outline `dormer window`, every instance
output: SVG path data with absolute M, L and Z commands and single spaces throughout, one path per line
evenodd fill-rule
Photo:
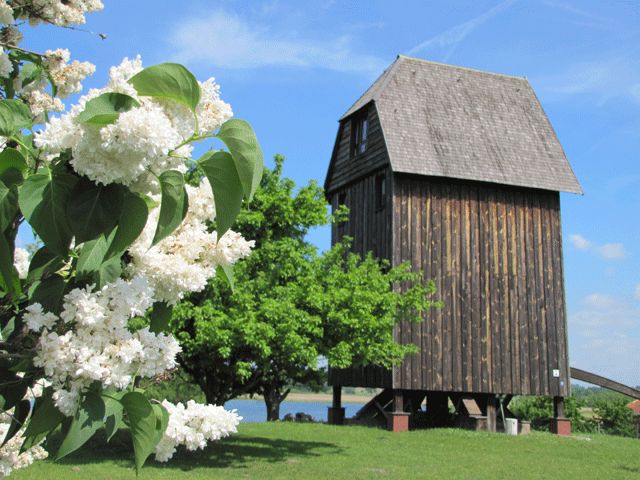
M 351 143 L 352 147 L 351 152 L 353 157 L 361 155 L 367 150 L 368 126 L 368 121 L 367 112 L 366 110 L 361 114 L 352 118 L 352 141 Z

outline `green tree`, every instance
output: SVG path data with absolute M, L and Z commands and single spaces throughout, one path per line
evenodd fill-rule
M 631 437 L 635 436 L 635 425 L 633 411 L 627 407 L 628 400 L 622 398 L 606 401 L 599 401 L 594 409 L 594 412 L 600 420 L 601 427 L 604 432 L 609 434 L 625 436 Z
M 432 306 L 433 282 L 421 282 L 421 275 L 410 271 L 407 265 L 394 268 L 369 256 L 363 258 L 348 252 L 349 244 L 337 245 L 322 256 L 304 238 L 311 228 L 327 224 L 330 220 L 322 189 L 314 181 L 294 192 L 296 184 L 282 176 L 283 157 L 276 156 L 274 170 L 266 171 L 252 202 L 239 214 L 234 227 L 257 242 L 253 254 L 235 267 L 236 286 L 233 295 L 222 278 L 215 279 L 206 290 L 183 301 L 174 308 L 172 327 L 183 348 L 180 358 L 183 368 L 198 382 L 209 402 L 221 404 L 242 394 L 258 394 L 265 398 L 268 420 L 279 419 L 279 406 L 288 394 L 290 385 L 320 383 L 324 372 L 318 365 L 319 357 L 326 357 L 333 366 L 376 364 L 390 367 L 416 348 L 412 345 L 401 346 L 393 341 L 393 326 L 398 320 L 418 321 L 422 311 Z M 399 282 L 405 287 L 403 294 L 391 288 Z
M 517 397 L 510 403 L 509 407 L 520 419 L 530 421 L 533 428 L 539 430 L 548 430 L 553 416 L 553 401 L 551 397 L 545 396 L 524 396 L 522 397 Z M 595 430 L 596 426 L 594 422 L 584 416 L 582 412 L 583 404 L 580 400 L 573 396 L 565 398 L 565 416 L 570 419 L 574 430 L 582 432 L 590 432 Z

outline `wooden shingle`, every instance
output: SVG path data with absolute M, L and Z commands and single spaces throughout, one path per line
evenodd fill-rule
M 393 172 L 471 180 L 556 191 L 583 193 L 555 133 L 532 88 L 526 79 L 480 71 L 407 57 L 401 55 L 356 102 L 341 119 L 342 124 L 352 114 L 373 101 L 379 119 Z

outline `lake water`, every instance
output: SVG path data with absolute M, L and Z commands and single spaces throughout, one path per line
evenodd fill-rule
M 243 416 L 243 422 L 266 422 L 266 408 L 263 399 L 256 399 L 254 400 L 233 400 L 226 403 L 225 408 L 230 410 L 235 408 L 239 415 Z M 327 421 L 327 408 L 332 404 L 329 402 L 305 402 L 285 401 L 281 404 L 280 413 L 281 420 L 288 413 L 295 414 L 299 412 L 303 412 L 310 415 L 317 421 Z M 365 404 L 349 403 L 342 403 L 345 408 L 345 413 L 347 417 L 353 416 Z

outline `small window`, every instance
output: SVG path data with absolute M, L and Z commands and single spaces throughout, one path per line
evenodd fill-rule
M 380 210 L 384 208 L 386 203 L 386 188 L 385 175 L 378 175 L 375 179 L 375 199 L 376 209 Z
M 368 129 L 368 122 L 367 113 L 365 110 L 364 114 L 357 116 L 352 119 L 352 156 L 358 156 L 364 153 L 367 149 Z

